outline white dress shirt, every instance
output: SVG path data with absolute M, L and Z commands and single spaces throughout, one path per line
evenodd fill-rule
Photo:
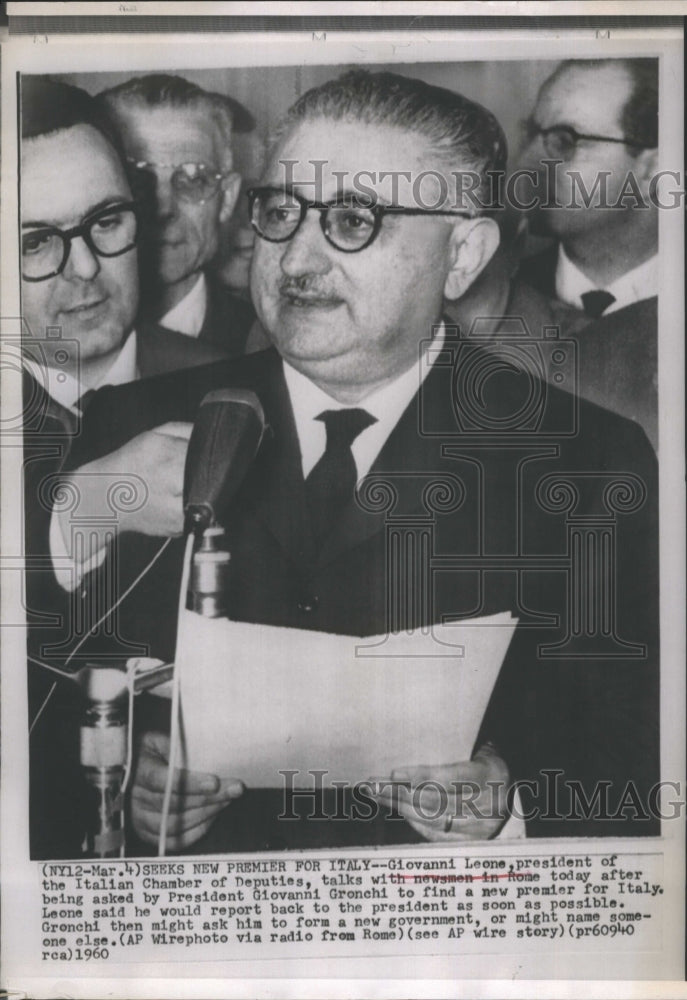
M 655 255 L 606 286 L 600 286 L 580 270 L 570 259 L 564 250 L 563 245 L 559 243 L 556 277 L 556 295 L 558 299 L 579 310 L 584 309 L 581 296 L 586 292 L 603 289 L 613 295 L 616 299 L 604 311 L 604 316 L 636 302 L 658 294 L 658 255 Z
M 361 431 L 352 444 L 351 448 L 359 480 L 366 475 L 401 417 L 427 376 L 445 340 L 445 330 L 443 322 L 432 343 L 432 354 L 421 367 L 416 364 L 392 382 L 381 387 L 356 404 L 376 418 L 376 422 Z M 335 400 L 284 361 L 284 374 L 292 406 L 301 455 L 304 479 L 309 474 L 326 450 L 326 426 L 316 417 L 326 410 L 348 409 L 348 405 Z M 513 814 L 508 819 L 495 839 L 511 840 L 524 838 L 526 833 L 519 794 L 516 789 Z
M 78 415 L 80 411 L 77 403 L 79 399 L 88 389 L 72 374 L 56 368 L 36 364 L 33 360 L 27 358 L 25 362 L 27 369 L 41 387 L 45 389 L 52 399 L 65 408 Z M 136 380 L 139 376 L 137 364 L 137 338 L 136 331 L 132 331 L 114 360 L 97 384 L 89 388 L 97 389 L 107 385 L 119 385 Z
M 207 308 L 207 283 L 202 271 L 190 291 L 171 309 L 159 320 L 160 325 L 193 338 L 198 338 L 204 322 Z
M 432 355 L 422 367 L 416 364 L 393 381 L 376 390 L 355 405 L 366 410 L 376 421 L 358 434 L 351 447 L 359 480 L 367 474 L 389 436 L 430 371 L 433 362 L 444 343 L 445 333 L 442 323 L 432 343 Z M 324 453 L 326 446 L 326 426 L 316 417 L 324 411 L 346 409 L 351 407 L 334 399 L 291 366 L 284 361 L 284 373 L 293 411 L 305 479 Z

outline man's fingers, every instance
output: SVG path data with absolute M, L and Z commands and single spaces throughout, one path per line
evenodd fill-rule
M 173 836 L 170 845 L 170 849 L 178 853 L 182 852 L 202 838 L 211 827 L 214 817 L 208 819 L 197 826 L 177 836 Z
M 167 436 L 181 438 L 188 440 L 193 430 L 193 423 L 177 421 L 170 421 L 153 429 L 152 433 L 165 435 Z
M 192 830 L 206 822 L 210 822 L 229 804 L 223 801 L 187 810 L 183 812 L 169 815 L 167 825 L 167 835 L 175 836 L 181 833 Z M 138 828 L 158 837 L 161 827 L 161 812 L 143 809 L 136 812 L 136 819 Z
M 213 795 L 186 794 L 173 792 L 170 798 L 170 814 L 180 813 L 186 810 L 204 806 L 211 803 L 225 804 L 239 796 L 234 792 L 228 792 L 221 788 Z M 152 811 L 161 811 L 164 796 L 162 791 L 152 791 L 140 785 L 135 785 L 132 791 L 132 800 L 140 807 Z
M 422 821 L 419 817 L 406 817 L 409 824 L 424 838 L 433 842 L 471 842 L 481 839 L 485 839 L 476 823 L 460 818 L 452 823 L 448 829 L 440 824 Z
M 433 790 L 425 789 L 414 789 L 409 791 L 405 788 L 400 787 L 393 791 L 387 791 L 375 796 L 376 800 L 380 805 L 397 811 L 408 818 L 421 816 L 430 822 L 449 812 L 455 812 L 459 805 L 459 798 L 453 793 L 443 792 L 439 793 Z
M 479 768 L 475 768 L 472 761 L 461 762 L 443 765 L 427 765 L 405 766 L 392 770 L 391 780 L 401 782 L 410 782 L 413 787 L 422 782 L 436 782 L 443 785 L 448 789 L 452 786 L 449 784 L 459 776 L 459 781 L 464 774 L 467 780 L 474 778 L 479 772 Z
M 173 790 L 170 799 L 170 813 L 177 813 L 189 809 L 213 803 L 225 804 L 243 794 L 244 788 L 242 783 L 234 779 L 221 781 L 215 793 L 198 793 Z M 159 811 L 161 810 L 165 792 L 161 789 L 155 790 L 136 781 L 132 791 L 132 798 L 143 807 Z
M 496 830 L 502 821 L 497 814 L 494 821 L 487 815 L 488 826 L 482 818 L 468 810 L 462 815 L 458 799 L 454 796 L 442 801 L 431 803 L 423 798 L 420 804 L 405 792 L 401 792 L 397 797 L 386 795 L 378 797 L 378 803 L 401 816 L 424 838 L 436 842 L 467 842 L 479 839 L 488 839 Z
M 473 797 L 484 779 L 484 767 L 478 762 L 461 762 L 461 763 L 437 766 L 421 765 L 394 769 L 389 777 L 371 778 L 372 792 L 378 799 L 382 797 L 389 799 L 396 797 L 408 798 L 413 795 L 421 794 L 424 802 L 434 799 L 439 801 L 462 796 Z
M 175 768 L 172 783 L 172 790 L 187 795 L 215 795 L 221 786 L 219 776 L 208 773 L 189 771 L 184 769 Z M 135 784 L 151 791 L 164 793 L 166 787 L 168 767 L 167 761 L 153 752 L 148 752 L 141 755 L 135 778 Z

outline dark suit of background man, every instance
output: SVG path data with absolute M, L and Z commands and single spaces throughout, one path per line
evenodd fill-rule
M 564 61 L 542 86 L 527 126 L 527 139 L 518 166 L 538 171 L 537 209 L 529 215 L 533 233 L 554 238 L 553 246 L 522 261 L 518 278 L 588 316 L 590 322 L 579 335 L 581 395 L 641 422 L 656 447 L 657 443 L 657 391 L 658 208 L 649 191 L 657 169 L 658 121 L 658 59 L 635 59 Z M 554 170 L 543 161 L 558 161 Z M 604 321 L 597 325 L 594 320 L 603 315 Z
M 540 781 L 528 796 L 541 807 L 528 832 L 542 836 L 602 832 L 600 824 L 543 815 L 542 767 L 578 781 L 588 797 L 601 778 L 612 784 L 615 804 L 628 777 L 642 799 L 656 771 L 655 469 L 651 450 L 640 428 L 600 409 L 582 404 L 499 361 L 440 326 L 443 299 L 456 300 L 471 286 L 497 247 L 497 224 L 438 195 L 452 171 L 462 167 L 481 177 L 504 166 L 504 136 L 493 115 L 459 95 L 393 74 L 355 71 L 306 93 L 291 109 L 253 201 L 252 220 L 258 233 L 251 286 L 259 317 L 274 348 L 227 364 L 155 380 L 144 392 L 127 386 L 122 413 L 137 413 L 136 422 L 193 418 L 206 391 L 224 384 L 252 388 L 262 401 L 270 431 L 231 507 L 221 514 L 232 555 L 228 607 L 236 620 L 362 636 L 510 609 L 521 619 L 470 761 L 398 761 L 413 785 L 430 778 L 446 786 L 447 797 L 431 822 L 417 814 L 407 793 L 398 796 L 404 821 L 385 818 L 389 795 L 379 797 L 383 814 L 374 821 L 277 821 L 283 804 L 280 778 L 274 790 L 243 790 L 240 773 L 230 780 L 192 773 L 176 776 L 167 847 L 197 851 L 481 839 L 505 833 L 505 786 L 510 778 Z M 614 586 L 611 635 L 570 634 L 566 657 L 547 657 L 539 647 L 564 643 L 577 618 L 567 609 L 568 586 L 575 596 L 580 577 L 568 574 L 570 517 L 577 532 L 592 523 L 605 532 L 619 483 L 626 514 L 613 514 L 615 564 L 603 579 Z M 150 642 L 153 655 L 172 657 L 182 551 L 175 541 L 121 607 L 126 637 Z M 150 729 L 141 741 L 131 799 L 133 826 L 145 843 L 156 843 L 170 743 L 164 732 Z M 443 560 L 426 597 L 424 562 L 394 565 L 387 547 L 387 518 L 363 483 L 355 500 L 354 482 L 370 473 L 369 484 L 390 483 L 381 496 L 396 496 L 391 514 L 435 531 L 431 556 Z M 143 539 L 131 535 L 119 551 L 122 587 L 150 560 Z M 373 207 L 353 190 L 357 173 L 384 170 Z M 393 181 L 425 172 L 422 196 L 434 209 L 419 208 L 410 183 L 393 194 Z M 632 823 L 631 814 L 606 825 L 605 833 L 654 832 L 655 823 Z M 452 781 L 471 781 L 476 815 L 462 810 Z M 109 427 L 110 447 L 125 441 L 131 430 L 123 420 Z M 313 187 L 312 159 L 327 159 L 320 190 Z M 283 160 L 297 164 L 289 179 Z M 444 484 L 437 503 L 432 483 Z
M 255 313 L 249 302 L 227 291 L 209 268 L 218 251 L 222 223 L 231 217 L 239 191 L 240 177 L 232 168 L 232 130 L 249 131 L 255 124 L 247 110 L 227 96 L 206 91 L 179 76 L 153 75 L 133 79 L 100 94 L 120 130 L 125 150 L 147 188 L 151 203 L 150 262 L 144 274 L 142 309 L 163 326 L 216 345 L 229 357 L 242 354 Z
M 134 202 L 118 138 L 96 101 L 82 90 L 41 77 L 23 77 L 21 87 L 22 135 L 21 158 L 21 245 L 25 423 L 25 551 L 31 562 L 26 582 L 31 651 L 41 659 L 60 633 L 45 616 L 59 615 L 68 629 L 76 613 L 85 610 L 78 585 L 89 564 L 90 553 L 72 553 L 72 511 L 51 510 L 56 486 L 63 468 L 84 466 L 80 484 L 79 515 L 94 515 L 93 535 L 110 511 L 98 486 L 123 474 L 145 476 L 149 502 L 121 514 L 115 526 L 164 536 L 180 530 L 178 495 L 189 429 L 155 420 L 118 450 L 105 447 L 99 420 L 88 413 L 87 396 L 117 420 L 115 403 L 109 404 L 115 386 L 218 360 L 222 352 L 149 323 L 135 323 L 138 306 L 138 207 Z M 54 837 L 61 824 L 68 827 L 75 812 L 68 807 L 74 792 L 56 750 L 50 712 L 46 714 L 32 736 L 34 790 L 41 787 L 62 797 L 50 824 L 34 824 L 40 836 Z M 50 688 L 51 679 L 32 672 L 31 713 L 33 718 Z M 51 718 L 58 728 L 70 729 L 66 714 L 55 711 Z M 59 560 L 62 587 L 50 567 L 51 555 Z M 100 461 L 86 464 L 95 453 Z

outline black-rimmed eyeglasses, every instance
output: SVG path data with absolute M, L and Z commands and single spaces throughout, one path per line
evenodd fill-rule
M 203 204 L 215 196 L 219 190 L 223 179 L 230 175 L 216 170 L 217 169 L 202 162 L 187 162 L 179 164 L 169 164 L 128 158 L 128 162 L 132 168 L 140 174 L 156 176 L 160 173 L 169 173 L 171 187 L 174 194 L 182 200 L 198 204 Z
M 460 211 L 438 210 L 380 204 L 362 205 L 352 201 L 325 203 L 309 200 L 292 192 L 270 187 L 257 187 L 246 192 L 249 200 L 251 224 L 256 233 L 266 241 L 277 243 L 285 242 L 293 238 L 311 208 L 320 214 L 320 226 L 325 237 L 332 246 L 345 253 L 355 253 L 367 248 L 378 235 L 385 215 L 399 215 L 422 216 L 426 215 L 471 217 L 471 213 Z
M 572 158 L 578 143 L 582 141 L 603 142 L 619 144 L 640 148 L 644 148 L 644 144 L 638 141 L 625 138 L 613 137 L 594 134 L 584 134 L 567 125 L 555 125 L 545 128 L 541 127 L 531 118 L 521 124 L 524 144 L 528 144 L 538 137 L 542 138 L 545 151 L 550 158 L 566 161 Z
M 119 256 L 132 249 L 136 244 L 138 228 L 136 205 L 132 202 L 124 202 L 105 207 L 89 216 L 79 225 L 67 230 L 62 230 L 56 227 L 36 227 L 22 233 L 22 277 L 27 281 L 37 282 L 56 276 L 64 270 L 71 250 L 72 240 L 81 237 L 94 255 L 107 258 Z

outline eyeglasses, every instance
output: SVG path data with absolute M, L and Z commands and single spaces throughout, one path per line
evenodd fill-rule
M 221 181 L 230 174 L 219 172 L 204 163 L 166 164 L 128 158 L 128 162 L 136 170 L 143 173 L 156 175 L 160 172 L 170 172 L 172 191 L 182 200 L 202 205 L 216 195 L 220 188 Z
M 68 230 L 62 230 L 56 227 L 46 227 L 33 229 L 22 234 L 22 276 L 26 281 L 37 282 L 56 276 L 64 270 L 71 250 L 72 240 L 82 237 L 92 253 L 100 257 L 116 257 L 132 249 L 136 245 L 138 225 L 136 204 L 127 202 L 109 206 L 92 214 L 79 225 Z
M 529 145 L 536 137 L 542 136 L 545 151 L 550 158 L 566 161 L 573 157 L 577 144 L 581 141 L 607 142 L 645 148 L 644 144 L 635 140 L 591 134 L 583 134 L 566 125 L 555 125 L 548 128 L 542 128 L 530 119 L 522 123 L 522 127 L 524 142 Z
M 367 248 L 378 235 L 385 215 L 409 215 L 414 216 L 429 215 L 471 217 L 469 212 L 436 210 L 377 204 L 366 206 L 351 201 L 329 204 L 309 200 L 292 192 L 270 187 L 259 187 L 247 191 L 250 209 L 251 225 L 259 236 L 268 242 L 279 243 L 292 239 L 300 227 L 310 208 L 320 213 L 320 226 L 325 237 L 332 246 L 345 253 L 355 253 Z

